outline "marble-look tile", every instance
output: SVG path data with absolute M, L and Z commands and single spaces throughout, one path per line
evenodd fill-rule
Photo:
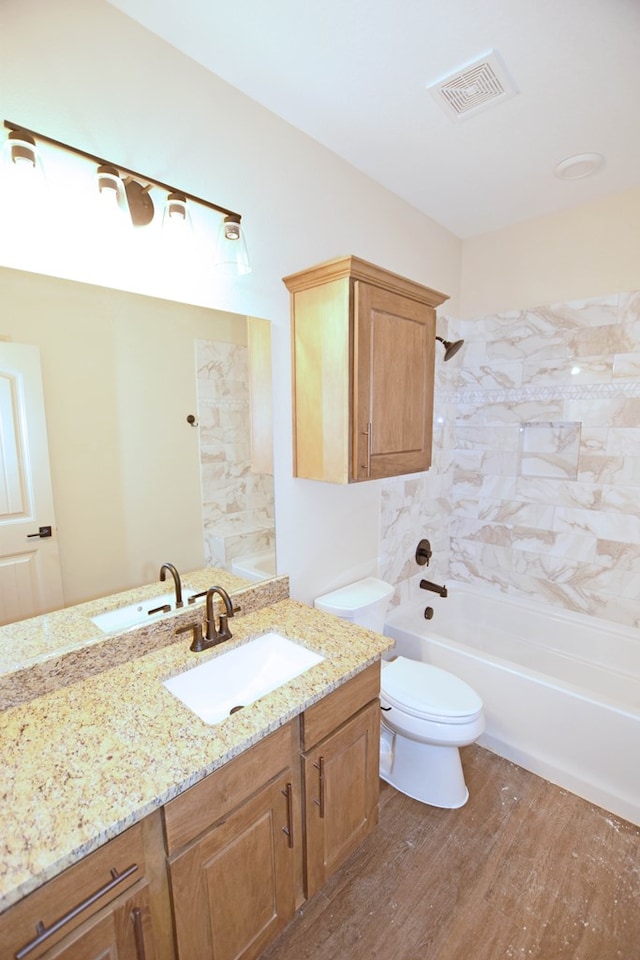
M 597 539 L 597 561 L 613 570 L 623 570 L 640 571 L 640 543 L 622 543 L 618 541 L 603 539 Z
M 521 530 L 514 531 L 513 539 L 514 551 L 519 550 L 539 551 L 543 554 L 583 562 L 590 562 L 595 559 L 596 553 L 597 538 L 589 533 L 583 533 L 579 531 L 551 531 L 547 530 L 534 532 L 530 527 L 527 531 Z
M 556 506 L 576 506 L 588 509 L 599 509 L 602 499 L 602 487 L 589 483 L 573 482 L 565 480 L 523 477 L 517 479 L 517 498 L 531 502 L 550 503 Z
M 604 426 L 600 427 L 587 425 L 581 422 L 581 453 L 586 450 L 590 453 L 606 453 L 609 435 L 609 426 Z
M 623 293 L 619 295 L 619 320 L 621 324 L 635 323 L 640 321 L 640 291 L 633 291 L 629 293 Z
M 620 512 L 635 517 L 640 517 L 640 490 L 637 484 L 625 484 L 619 483 L 615 485 L 608 484 L 603 486 L 602 495 L 602 510 L 607 513 L 615 513 Z
M 557 384 L 576 384 L 609 383 L 612 379 L 613 360 L 609 357 L 595 358 L 591 357 L 578 359 L 574 356 L 570 356 L 560 359 L 549 359 L 528 361 L 522 364 L 522 386 Z
M 623 425 L 616 423 L 615 429 L 610 429 L 607 434 L 606 451 L 607 455 L 638 456 L 638 451 L 640 451 L 640 426 L 632 425 Z
M 625 624 L 636 623 L 639 614 L 630 609 L 627 592 L 636 588 L 633 576 L 622 576 L 617 588 L 614 572 L 635 574 L 640 530 L 640 326 L 640 290 L 474 318 L 439 320 L 439 330 L 449 339 L 466 339 L 456 377 L 454 364 L 440 364 L 437 385 L 450 422 L 452 402 L 455 408 L 455 430 L 437 433 L 438 454 L 433 468 L 441 481 L 432 487 L 444 503 L 440 527 L 450 535 L 450 576 L 493 583 L 501 589 L 539 596 L 553 605 L 605 616 Z M 520 424 L 541 422 L 578 424 L 579 442 L 527 451 L 541 456 L 540 469 L 550 476 L 523 476 L 517 454 Z M 393 523 L 401 522 L 406 506 L 397 503 Z M 388 532 L 383 522 L 383 543 Z
M 518 493 L 518 478 L 514 474 L 504 475 L 488 474 L 480 477 L 479 499 L 491 499 L 522 500 Z M 454 482 L 454 488 L 458 485 Z
M 635 478 L 629 460 L 634 459 L 638 461 L 638 469 L 635 479 L 640 483 L 640 458 L 610 457 L 602 455 L 593 454 L 580 455 L 577 479 L 581 482 L 595 484 L 614 483 L 618 480 L 624 482 Z
M 623 380 L 636 380 L 640 378 L 640 346 L 637 353 L 616 353 L 613 359 L 613 378 Z
M 485 423 L 469 424 L 459 421 L 456 426 L 455 435 L 455 442 L 457 451 L 466 450 L 494 450 L 498 448 L 502 450 L 509 449 L 515 451 L 519 449 L 521 424 L 517 421 L 509 424 L 493 424 L 491 430 L 487 430 Z
M 634 515 L 612 512 L 608 513 L 560 507 L 555 510 L 554 528 L 559 532 L 569 532 L 588 533 L 598 538 L 606 538 L 623 542 L 632 542 L 640 540 L 640 515 Z
M 590 427 L 599 426 L 613 426 L 617 429 L 624 427 L 635 427 L 640 421 L 640 399 L 621 397 L 617 399 L 600 399 L 596 397 L 587 403 L 581 400 L 567 400 L 565 406 L 565 419 L 579 421 Z
M 487 362 L 481 362 L 473 365 L 467 365 L 461 368 L 458 381 L 460 386 L 471 386 L 486 389 L 496 388 L 503 389 L 511 389 L 519 387 L 522 383 L 523 371 L 522 364 L 514 362 L 508 363 L 495 362 L 491 364 Z
M 559 479 L 567 478 L 574 479 L 577 474 L 580 439 L 580 423 L 558 422 L 537 423 L 522 423 L 520 430 L 520 442 L 518 462 L 519 474 L 524 477 L 553 477 Z
M 505 524 L 511 527 L 516 526 L 526 526 L 538 529 L 552 529 L 554 509 L 553 504 L 531 503 L 513 500 L 483 500 L 479 501 L 477 516 L 478 520 L 484 522 Z

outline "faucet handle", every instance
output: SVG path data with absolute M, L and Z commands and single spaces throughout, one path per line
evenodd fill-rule
M 232 638 L 232 634 L 228 624 L 228 614 L 221 614 L 219 618 L 219 626 L 217 632 L 217 642 L 223 642 Z
M 188 604 L 193 605 L 196 600 L 206 596 L 207 594 L 207 590 L 194 594 L 188 597 Z
M 207 646 L 203 636 L 202 624 L 199 621 L 177 629 L 175 635 L 193 631 L 193 639 L 189 649 L 193 652 L 200 652 L 208 647 Z

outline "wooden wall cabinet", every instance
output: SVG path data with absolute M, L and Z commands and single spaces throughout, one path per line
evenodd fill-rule
M 170 910 L 164 872 L 157 869 L 158 853 L 162 852 L 159 813 L 134 826 L 83 859 L 0 915 L 0 957 L 22 960 L 173 960 Z
M 294 437 L 294 476 L 343 483 L 394 476 L 429 469 L 431 458 L 435 340 L 435 308 L 447 299 L 445 295 L 350 255 L 283 278 L 291 296 Z

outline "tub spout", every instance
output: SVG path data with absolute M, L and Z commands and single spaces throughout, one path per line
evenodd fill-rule
M 441 586 L 430 581 L 423 579 L 420 582 L 420 588 L 426 590 L 433 592 L 437 594 L 442 598 L 446 598 L 448 594 L 446 586 Z

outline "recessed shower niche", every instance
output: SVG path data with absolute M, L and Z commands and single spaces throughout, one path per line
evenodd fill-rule
M 530 422 L 521 424 L 518 457 L 518 475 L 524 477 L 532 477 L 554 479 L 562 478 L 573 480 L 577 478 L 581 433 L 581 422 Z

